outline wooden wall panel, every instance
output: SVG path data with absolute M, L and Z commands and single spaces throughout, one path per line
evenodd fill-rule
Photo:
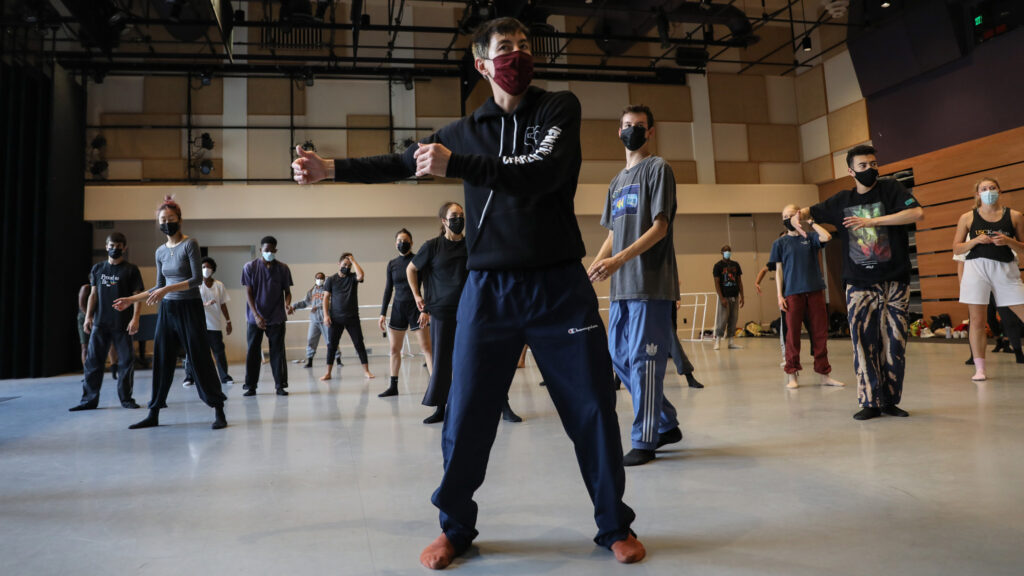
M 833 179 L 833 169 L 832 158 L 829 154 L 803 164 L 804 182 L 814 184 L 821 184 L 829 182 Z
M 185 77 L 175 76 L 145 76 L 143 83 L 143 111 L 148 114 L 185 114 L 187 106 L 186 93 L 187 82 Z
M 819 65 L 795 78 L 795 84 L 798 119 L 799 123 L 803 124 L 827 114 L 827 106 L 823 67 Z
M 200 86 L 198 80 L 193 80 L 192 99 L 192 110 L 193 114 L 206 115 L 222 115 L 224 102 L 223 89 L 223 78 L 213 77 L 209 86 Z
M 1024 161 L 1013 165 L 987 171 L 982 173 L 970 174 L 956 178 L 917 186 L 914 190 L 914 194 L 920 203 L 925 206 L 973 197 L 974 191 L 974 184 L 983 176 L 991 176 L 997 178 L 1003 191 L 1007 192 L 1024 188 Z
M 390 152 L 390 143 L 388 130 L 347 130 L 347 157 L 354 158 L 385 154 Z M 389 118 L 385 115 L 347 115 L 347 127 L 387 127 Z
M 764 77 L 754 75 L 708 74 L 711 115 L 712 123 L 769 123 L 767 92 Z
M 944 313 L 949 314 L 951 320 L 953 324 L 954 328 L 962 322 L 968 319 L 968 306 L 955 301 L 926 301 L 922 303 L 922 313 L 930 322 L 932 316 L 937 316 Z M 967 348 L 967 339 L 963 339 L 964 347 Z
M 630 104 L 645 104 L 650 107 L 655 117 L 656 124 L 662 121 L 693 122 L 693 114 L 690 88 L 686 86 L 674 86 L 643 84 L 629 84 L 629 98 Z
M 1024 157 L 1024 127 L 1020 127 L 946 148 L 927 154 L 911 158 L 901 162 L 914 167 L 916 183 L 921 184 L 942 179 L 990 170 L 994 167 L 1017 163 Z
M 187 164 L 185 158 L 161 159 L 143 159 L 142 164 L 142 178 L 157 180 L 166 179 L 180 179 L 188 177 Z M 216 179 L 223 178 L 223 162 L 221 158 L 211 158 L 215 167 L 209 176 L 203 176 L 197 170 L 193 170 L 193 176 L 199 180 Z
M 922 298 L 932 299 L 959 298 L 959 281 L 956 275 L 948 276 L 921 278 L 920 281 Z
M 698 184 L 697 166 L 695 161 L 679 160 L 681 161 L 667 161 L 672 168 L 675 179 L 678 184 Z
M 306 114 L 305 91 L 299 87 L 293 87 L 293 83 L 290 79 L 282 78 L 265 78 L 249 77 L 247 81 L 247 115 L 289 115 L 290 98 L 292 98 L 291 91 L 294 90 L 294 114 L 299 117 Z
M 619 160 L 624 161 L 625 156 L 623 144 L 620 139 L 616 136 L 619 124 L 617 120 L 583 120 L 581 124 L 581 145 L 583 160 Z
M 753 162 L 797 162 L 801 161 L 799 133 L 799 127 L 794 125 L 752 124 L 748 124 L 748 135 L 749 160 Z
M 918 268 L 920 276 L 931 276 L 957 274 L 957 267 L 956 262 L 952 259 L 953 253 L 951 251 L 926 254 L 919 254 L 917 258 L 918 262 Z
M 822 201 L 843 190 L 850 189 L 855 186 L 855 179 L 848 175 L 830 182 L 824 183 L 819 186 L 819 197 Z
M 847 149 L 864 142 L 870 140 L 870 134 L 866 104 L 866 100 L 860 100 L 833 112 L 828 115 L 829 138 L 830 148 L 833 153 Z
M 760 182 L 758 163 L 754 162 L 715 162 L 717 184 L 759 184 Z
M 417 116 L 438 117 L 461 117 L 461 92 L 458 78 L 433 78 L 428 81 L 415 81 L 415 103 Z M 486 81 L 482 79 L 481 83 L 486 86 Z
M 924 207 L 925 215 L 924 220 L 916 224 L 919 231 L 930 229 L 956 226 L 961 215 L 973 208 L 973 200 L 962 200 L 964 201 L 953 202 L 935 206 L 928 206 Z M 952 230 L 951 233 L 951 242 L 952 240 Z
M 107 159 L 178 158 L 182 157 L 183 131 L 176 129 L 120 129 L 108 127 L 100 131 L 107 140 L 106 155 Z M 100 122 L 104 125 L 179 125 L 182 118 L 178 115 L 127 114 L 102 114 Z
M 952 249 L 953 238 L 955 233 L 955 227 L 950 227 L 931 230 L 918 231 L 915 236 L 918 253 L 940 252 Z
M 757 33 L 761 41 L 740 49 L 740 59 L 749 62 L 760 61 L 761 63 L 752 66 L 743 73 L 747 75 L 752 74 L 767 75 L 776 75 L 780 74 L 792 65 L 793 55 L 790 50 L 777 50 L 779 46 L 790 43 L 793 39 L 790 32 L 786 27 L 772 26 L 761 26 Z M 772 66 L 767 63 L 777 64 Z

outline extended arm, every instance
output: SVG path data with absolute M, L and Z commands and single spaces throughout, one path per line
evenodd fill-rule
M 922 207 L 918 206 L 912 208 L 908 208 L 892 214 L 869 218 L 849 216 L 843 219 L 843 225 L 851 230 L 855 230 L 867 227 L 890 226 L 897 226 L 910 224 L 923 220 L 924 216 L 924 211 Z
M 785 311 L 788 309 L 786 300 L 783 295 L 783 284 L 782 263 L 780 262 L 776 264 L 776 270 L 775 281 L 777 292 L 777 298 L 779 309 Z
M 759 296 L 762 292 L 760 284 L 763 280 L 764 276 L 769 272 L 769 268 L 766 264 L 759 272 L 755 279 L 755 288 Z

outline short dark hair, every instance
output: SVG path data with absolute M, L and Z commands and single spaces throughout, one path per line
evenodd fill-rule
M 326 277 L 325 273 L 320 271 L 319 271 L 315 273 L 314 277 L 321 276 L 322 276 Z
M 529 29 L 521 22 L 515 18 L 507 17 L 503 17 L 490 20 L 483 23 L 474 31 L 472 41 L 472 47 L 473 55 L 477 58 L 487 59 L 489 54 L 489 47 L 491 38 L 497 34 L 510 35 L 520 31 L 529 39 Z
M 624 108 L 620 116 L 620 125 L 621 127 L 622 118 L 627 114 L 644 114 L 647 116 L 648 128 L 654 127 L 655 122 L 653 114 L 651 110 L 647 105 L 641 104 L 636 104 L 634 105 L 629 105 Z
M 212 258 L 207 256 L 208 257 L 203 257 L 201 261 L 201 265 L 204 264 L 208 265 L 215 273 L 217 269 L 216 261 Z
M 409 236 L 410 240 L 411 241 L 413 237 L 411 233 L 407 229 L 403 228 L 396 233 L 395 237 L 396 239 L 403 233 Z
M 340 262 L 346 258 L 352 256 L 352 253 L 350 252 L 346 252 L 342 253 L 338 260 Z
M 720 248 L 720 252 L 731 251 L 731 247 L 727 244 L 728 245 L 723 245 L 721 249 Z
M 858 145 L 848 151 L 846 161 L 849 168 L 853 168 L 853 160 L 855 156 L 866 155 L 876 155 L 876 149 L 870 145 Z
M 275 248 L 277 245 L 277 241 L 275 237 L 271 236 L 264 236 L 260 241 L 260 245 L 269 244 L 273 245 Z
M 109 234 L 106 239 L 106 243 L 121 243 L 127 246 L 127 240 L 124 234 L 120 232 L 114 231 Z

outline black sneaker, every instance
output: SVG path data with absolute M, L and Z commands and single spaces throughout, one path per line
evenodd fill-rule
M 247 397 L 256 395 L 256 390 L 251 388 L 244 390 L 243 396 L 247 396 Z
M 866 407 L 860 411 L 852 417 L 856 420 L 861 420 L 861 421 L 879 417 L 881 414 L 880 408 Z
M 70 412 L 96 409 L 98 406 L 98 402 L 96 403 L 81 403 L 77 405 L 70 408 L 69 409 Z
M 642 465 L 654 460 L 656 457 L 654 450 L 632 449 L 624 456 L 623 465 L 627 467 Z
M 682 440 L 683 436 L 681 429 L 677 426 L 671 430 L 661 434 L 657 446 L 659 448 L 666 445 L 676 443 Z
M 312 368 L 313 364 L 313 358 L 309 357 L 303 367 L 306 368 Z
M 910 416 L 908 412 L 899 408 L 896 406 L 886 406 L 881 408 L 881 413 L 886 415 L 900 417 L 905 417 Z
M 138 409 L 142 407 L 133 399 L 126 402 L 122 402 L 122 407 L 128 409 Z

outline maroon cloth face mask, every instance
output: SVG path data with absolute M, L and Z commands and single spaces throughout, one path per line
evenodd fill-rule
M 516 51 L 500 55 L 492 59 L 494 66 L 494 80 L 508 95 L 517 96 L 525 92 L 532 80 L 534 67 L 532 55 L 523 51 Z

